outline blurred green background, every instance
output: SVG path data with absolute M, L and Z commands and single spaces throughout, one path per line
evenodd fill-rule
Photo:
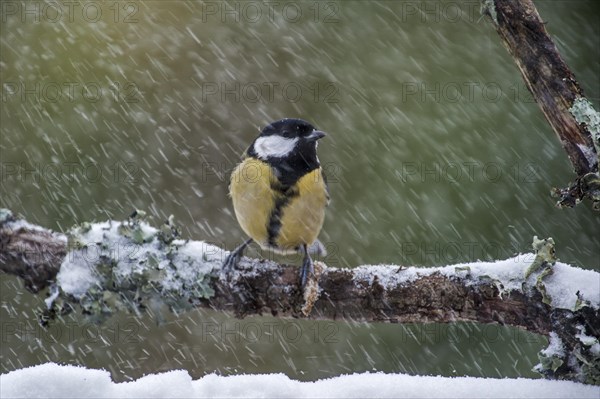
M 564 187 L 574 176 L 565 153 L 525 86 L 516 67 L 488 20 L 480 19 L 478 1 L 235 2 L 166 1 L 57 3 L 6 1 L 1 8 L 0 71 L 2 83 L 0 205 L 24 215 L 29 221 L 61 232 L 82 221 L 123 219 L 135 208 L 146 210 L 157 224 L 173 213 L 186 238 L 209 241 L 231 249 L 246 238 L 235 220 L 227 193 L 227 177 L 242 153 L 264 125 L 281 117 L 301 117 L 330 134 L 320 143 L 319 156 L 329 178 L 332 200 L 321 236 L 330 253 L 324 262 L 341 267 L 383 263 L 423 266 L 498 259 L 529 251 L 533 235 L 555 238 L 559 259 L 578 267 L 600 269 L 600 217 L 585 204 L 573 210 L 558 210 L 549 194 L 552 186 Z M 48 332 L 36 328 L 35 311 L 44 304 L 23 289 L 19 280 L 2 274 L 2 372 L 50 360 L 107 368 L 119 382 L 154 371 L 186 368 L 194 377 L 215 371 L 223 373 L 283 372 L 297 379 L 312 379 L 356 371 L 378 370 L 424 374 L 536 377 L 530 370 L 545 339 L 508 328 L 462 324 L 455 326 L 411 326 L 278 320 L 269 318 L 236 319 L 206 310 L 168 317 L 156 326 L 156 317 L 119 315 L 98 327 L 75 315 Z M 594 1 L 535 1 L 546 27 L 597 110 L 600 96 L 600 6 Z

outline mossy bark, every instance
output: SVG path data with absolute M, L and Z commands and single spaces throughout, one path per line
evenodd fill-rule
M 553 368 L 543 367 L 539 370 L 549 378 L 568 379 L 600 384 L 600 361 L 590 348 L 583 344 L 578 335 L 584 329 L 585 334 L 598 340 L 600 336 L 600 311 L 584 304 L 572 310 L 556 309 L 544 301 L 543 293 L 534 286 L 527 284 L 527 278 L 523 275 L 523 290 L 505 290 L 494 281 L 475 278 L 465 269 L 452 276 L 437 272 L 419 277 L 408 283 L 388 287 L 376 278 L 368 278 L 352 269 L 328 268 L 319 263 L 318 298 L 312 298 L 311 308 L 307 311 L 305 294 L 300 290 L 297 266 L 284 265 L 262 260 L 243 258 L 233 276 L 228 276 L 215 269 L 207 281 L 211 295 L 194 296 L 192 305 L 233 312 L 239 317 L 260 314 L 270 314 L 277 317 L 308 317 L 316 319 L 345 320 L 349 319 L 368 322 L 413 323 L 448 323 L 463 321 L 509 325 L 547 336 L 553 331 L 564 343 L 565 353 L 560 359 L 552 358 Z M 27 224 L 15 229 L 13 221 L 0 224 L 0 270 L 23 278 L 28 288 L 37 291 L 52 284 L 67 253 L 67 242 L 64 236 Z M 106 283 L 107 287 L 95 286 L 94 290 L 105 291 L 100 297 L 105 299 L 99 308 L 111 307 L 106 299 L 122 297 L 121 287 Z M 156 291 L 135 289 L 139 299 L 128 302 L 143 307 L 144 295 L 152 296 L 149 300 L 157 300 Z M 71 310 L 80 307 L 82 312 L 87 312 L 80 303 L 63 298 Z M 392 272 L 402 274 L 403 268 L 390 266 Z M 183 292 L 180 297 L 190 298 L 190 292 Z M 120 311 L 123 307 L 115 307 L 114 311 Z
M 593 127 L 591 123 L 579 123 L 573 106 L 585 98 L 583 92 L 574 75 L 559 53 L 556 46 L 546 30 L 546 24 L 541 18 L 532 0 L 485 0 L 481 10 L 489 16 L 503 43 L 513 57 L 526 85 L 532 94 L 550 125 L 559 137 L 561 143 L 567 154 L 577 176 L 574 182 L 564 189 L 555 189 L 553 193 L 560 197 L 557 205 L 561 206 L 572 207 L 585 198 L 591 199 L 595 208 L 600 210 L 600 178 L 598 174 L 598 158 L 597 147 L 594 143 L 592 132 Z M 598 113 L 592 109 L 591 112 Z

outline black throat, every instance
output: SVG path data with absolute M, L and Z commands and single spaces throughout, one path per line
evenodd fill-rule
M 248 151 L 248 155 L 252 157 L 266 162 L 274 169 L 275 175 L 282 186 L 281 189 L 286 190 L 295 184 L 302 177 L 308 173 L 320 167 L 316 152 L 316 147 L 314 143 L 307 143 L 304 145 L 299 145 L 290 153 L 284 157 L 270 157 L 266 160 L 260 159 L 254 150 L 253 145 Z

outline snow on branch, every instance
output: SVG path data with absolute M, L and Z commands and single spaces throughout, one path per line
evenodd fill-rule
M 415 323 L 470 321 L 514 326 L 551 337 L 551 346 L 540 353 L 539 371 L 550 378 L 571 379 L 600 384 L 600 301 L 599 294 L 600 274 L 594 271 L 580 269 L 555 261 L 553 239 L 534 240 L 535 254 L 523 254 L 498 262 L 480 262 L 431 268 L 404 267 L 391 265 L 363 266 L 352 269 L 332 268 L 316 261 L 317 278 L 308 284 L 306 292 L 300 291 L 297 267 L 257 259 L 243 258 L 238 269 L 227 275 L 221 271 L 221 263 L 228 252 L 211 244 L 179 238 L 179 230 L 170 219 L 157 229 L 143 221 L 138 212 L 124 222 L 84 223 L 71 229 L 66 236 L 17 219 L 7 210 L 0 210 L 0 270 L 23 278 L 28 288 L 35 292 L 47 288 L 46 308 L 41 322 L 54 322 L 65 313 L 77 311 L 100 322 L 113 312 L 128 311 L 137 313 L 166 304 L 172 311 L 181 312 L 194 307 L 203 307 L 232 312 L 238 317 L 266 313 L 278 317 L 306 317 L 331 320 L 350 319 L 368 322 Z

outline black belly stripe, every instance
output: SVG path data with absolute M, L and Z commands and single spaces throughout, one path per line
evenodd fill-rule
M 268 242 L 270 246 L 277 247 L 277 238 L 281 229 L 281 217 L 284 209 L 294 197 L 298 196 L 299 193 L 297 188 L 293 186 L 291 187 L 287 187 L 278 182 L 276 182 L 271 184 L 271 189 L 279 194 L 277 198 L 273 209 L 270 215 L 267 228 L 268 238 Z

